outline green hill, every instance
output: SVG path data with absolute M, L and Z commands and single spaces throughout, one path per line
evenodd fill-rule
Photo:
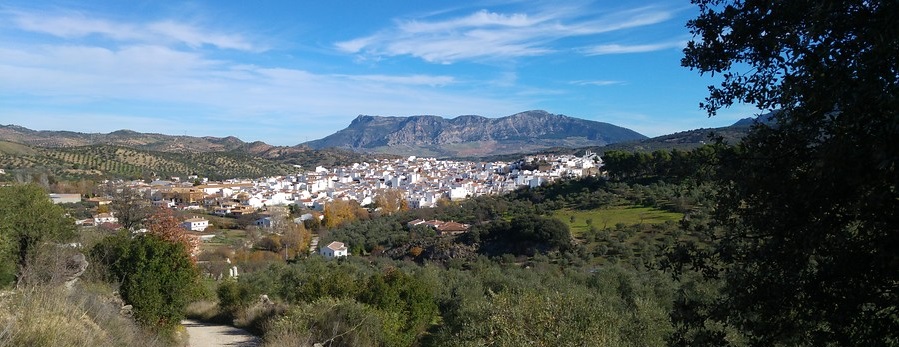
M 33 147 L 9 142 L 0 142 L 0 167 L 12 172 L 19 171 L 31 172 L 35 171 L 46 172 L 63 179 L 69 179 L 90 177 L 99 178 L 119 178 L 136 179 L 156 177 L 184 176 L 195 174 L 212 179 L 241 178 L 250 178 L 274 175 L 284 175 L 297 170 L 290 165 L 237 152 L 182 153 L 171 153 L 143 150 L 111 145 L 97 145 L 60 148 Z

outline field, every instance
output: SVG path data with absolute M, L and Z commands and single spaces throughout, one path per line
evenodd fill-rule
M 209 241 L 202 242 L 200 246 L 201 250 L 206 251 L 213 251 L 218 248 L 225 246 L 233 246 L 236 244 L 241 244 L 247 240 L 247 231 L 240 229 L 225 229 L 223 230 L 218 230 L 217 236 Z
M 290 165 L 238 152 L 179 153 L 158 152 L 106 145 L 57 148 L 34 147 L 4 141 L 0 141 L 0 168 L 23 171 L 23 173 L 38 172 L 52 173 L 62 179 L 71 179 L 98 176 L 126 178 L 130 179 L 158 177 L 184 176 L 195 174 L 212 179 L 243 178 L 282 175 L 296 170 Z
M 675 213 L 648 207 L 628 206 L 614 206 L 607 208 L 602 208 L 590 210 L 573 210 L 567 209 L 555 211 L 553 216 L 569 225 L 572 235 L 576 237 L 589 230 L 592 225 L 600 229 L 612 227 L 619 223 L 627 225 L 642 224 L 654 224 L 663 223 L 667 221 L 678 221 L 684 216 L 679 213 Z

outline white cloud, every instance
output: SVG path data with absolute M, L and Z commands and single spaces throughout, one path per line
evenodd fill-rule
M 51 45 L 43 44 L 0 47 L 0 95 L 22 95 L 18 100 L 4 101 L 4 111 L 26 121 L 52 125 L 55 116 L 57 128 L 81 121 L 78 115 L 91 115 L 89 119 L 106 122 L 105 129 L 129 128 L 179 134 L 185 130 L 219 136 L 236 135 L 242 138 L 259 138 L 271 143 L 292 145 L 330 133 L 344 126 L 358 114 L 402 115 L 421 114 L 455 115 L 462 114 L 506 115 L 531 107 L 530 100 L 513 95 L 493 95 L 489 92 L 471 93 L 453 77 L 444 75 L 323 74 L 297 69 L 239 64 L 227 60 L 211 59 L 200 53 L 153 45 L 132 45 L 110 48 L 81 45 Z M 148 119 L 155 119 L 153 126 L 133 126 Z M 110 103 L 118 104 L 114 111 L 105 111 Z M 55 114 L 52 110 L 67 110 Z
M 574 81 L 569 82 L 570 84 L 584 86 L 604 86 L 617 85 L 625 83 L 624 81 L 610 80 L 580 80 Z
M 351 80 L 371 82 L 384 83 L 395 85 L 412 85 L 435 86 L 443 86 L 455 83 L 455 78 L 451 76 L 434 76 L 428 75 L 417 74 L 413 75 L 398 76 L 382 75 L 333 75 L 337 77 L 344 77 Z
M 240 50 L 245 51 L 252 51 L 260 49 L 247 42 L 242 36 L 207 32 L 203 32 L 196 27 L 179 23 L 172 21 L 164 21 L 160 22 L 152 23 L 147 26 L 150 31 L 159 35 L 173 39 L 193 47 L 198 47 L 207 44 L 215 46 L 219 48 Z
M 369 36 L 334 43 L 337 49 L 346 53 L 374 56 L 411 56 L 435 63 L 449 63 L 469 59 L 494 59 L 543 55 L 559 51 L 552 43 L 565 38 L 594 35 L 659 23 L 672 18 L 672 12 L 656 7 L 644 7 L 630 10 L 597 14 L 575 8 L 545 9 L 530 13 L 501 13 L 482 10 L 463 16 L 446 19 L 428 19 L 395 20 L 395 25 Z
M 674 41 L 672 42 L 666 42 L 650 44 L 636 45 L 629 45 L 611 44 L 599 45 L 582 49 L 582 52 L 587 55 L 601 55 L 618 54 L 641 53 L 670 49 L 682 48 L 686 46 L 686 41 Z
M 52 14 L 15 11 L 11 13 L 12 21 L 19 29 L 32 32 L 41 33 L 68 39 L 85 38 L 95 35 L 126 43 L 165 44 L 172 42 L 180 43 L 196 48 L 201 46 L 208 45 L 223 49 L 230 49 L 246 51 L 259 51 L 264 49 L 251 44 L 249 40 L 238 34 L 227 34 L 205 29 L 195 25 L 179 23 L 169 20 L 146 23 L 120 23 L 99 18 L 92 18 L 80 13 Z
M 481 10 L 467 16 L 443 21 L 428 22 L 416 20 L 403 21 L 398 23 L 398 30 L 408 33 L 428 33 L 449 31 L 469 27 L 485 27 L 489 26 L 506 27 L 525 27 L 534 25 L 546 20 L 548 18 L 530 17 L 525 13 L 503 14 Z
M 132 25 L 116 23 L 100 19 L 88 18 L 81 14 L 54 15 L 22 12 L 12 12 L 12 22 L 16 24 L 18 28 L 27 31 L 42 33 L 64 38 L 79 38 L 95 34 L 105 36 L 117 40 L 135 40 L 146 39 L 146 35 L 141 33 Z

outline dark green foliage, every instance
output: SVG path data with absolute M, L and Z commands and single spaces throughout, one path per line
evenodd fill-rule
M 325 245 L 332 241 L 339 241 L 354 247 L 358 247 L 366 252 L 371 252 L 376 246 L 389 247 L 397 246 L 405 243 L 409 241 L 409 232 L 400 222 L 406 218 L 408 214 L 400 213 L 392 215 L 383 217 L 368 221 L 356 221 L 345 224 L 330 232 L 327 238 L 321 239 L 321 244 Z M 355 254 L 362 254 L 358 252 L 352 252 Z
M 677 182 L 689 179 L 700 181 L 705 181 L 709 180 L 715 166 L 715 153 L 713 145 L 707 145 L 687 151 L 675 149 L 669 150 L 658 150 L 652 153 L 642 152 L 608 151 L 604 153 L 602 157 L 604 162 L 603 168 L 613 180 L 634 181 L 640 179 L 664 180 L 672 182 Z
M 571 247 L 571 238 L 568 226 L 558 219 L 534 215 L 515 216 L 510 223 L 503 220 L 497 220 L 485 225 L 480 226 L 471 232 L 477 233 L 480 240 L 484 241 L 483 247 L 488 254 L 496 255 L 506 253 L 533 255 L 539 251 L 543 252 L 552 251 L 568 251 Z
M 672 327 L 666 315 L 672 287 L 663 276 L 647 276 L 642 278 L 627 270 L 615 267 L 590 275 L 576 272 L 562 273 L 559 268 L 536 262 L 530 270 L 513 267 L 500 267 L 486 263 L 474 263 L 470 271 L 447 270 L 439 276 L 443 281 L 442 292 L 438 295 L 444 322 L 429 343 L 440 346 L 479 346 L 486 345 L 509 346 L 535 345 L 618 346 L 663 346 Z
M 322 297 L 349 298 L 355 298 L 358 293 L 364 289 L 361 284 L 369 271 L 357 264 L 351 258 L 347 261 L 328 261 L 319 257 L 312 257 L 301 262 L 294 264 L 273 264 L 265 269 L 241 277 L 239 284 L 246 283 L 252 290 L 253 295 L 264 294 L 281 299 L 289 303 L 310 302 Z
M 437 316 L 438 312 L 432 289 L 421 279 L 412 276 L 396 269 L 387 269 L 386 273 L 377 273 L 369 277 L 366 286 L 366 290 L 359 294 L 358 301 L 368 304 L 384 312 L 384 318 L 390 320 L 389 326 L 394 328 L 386 332 L 384 345 L 391 346 L 411 346 L 429 326 L 433 319 Z
M 338 338 L 333 341 L 337 345 L 357 345 L 363 341 L 369 341 L 361 345 L 406 346 L 413 345 L 430 326 L 439 313 L 434 296 L 435 285 L 424 277 L 415 275 L 390 264 L 376 265 L 349 259 L 345 261 L 327 261 L 317 256 L 297 263 L 288 265 L 274 265 L 265 270 L 242 276 L 239 282 L 223 282 L 218 291 L 222 307 L 232 309 L 250 304 L 243 298 L 266 293 L 274 298 L 299 307 L 308 307 L 308 312 L 290 310 L 282 319 L 274 320 L 273 330 L 266 334 L 281 334 L 280 329 L 288 329 L 304 332 L 319 342 L 338 335 L 332 328 L 345 333 L 354 326 L 364 327 L 346 337 Z
M 93 214 L 93 206 L 89 202 L 83 201 L 81 202 L 73 203 L 69 203 L 59 204 L 59 206 L 63 207 L 68 215 L 73 218 L 77 220 L 81 220 L 85 219 L 92 218 Z
M 253 300 L 251 288 L 245 284 L 239 284 L 235 279 L 224 279 L 218 286 L 216 290 L 216 295 L 218 299 L 219 308 L 226 313 L 233 315 L 236 310 L 249 304 Z
M 697 38 L 686 47 L 683 64 L 704 73 L 722 74 L 724 82 L 712 88 L 703 106 L 710 114 L 735 103 L 748 103 L 764 110 L 775 110 L 775 126 L 758 125 L 735 150 L 722 152 L 718 219 L 728 227 L 720 252 L 723 261 L 733 266 L 726 270 L 726 320 L 748 331 L 751 345 L 876 346 L 899 344 L 899 251 L 899 198 L 898 147 L 899 129 L 899 1 L 786 1 L 764 2 L 697 0 L 701 14 L 687 25 Z
M 133 306 L 135 318 L 143 324 L 163 332 L 170 332 L 184 317 L 184 309 L 198 290 L 198 270 L 191 260 L 184 244 L 170 242 L 149 234 L 132 237 L 125 231 L 117 235 L 106 238 L 93 249 L 91 253 L 93 259 L 106 265 L 113 279 L 120 282 L 120 293 L 124 301 Z
M 46 192 L 36 185 L 14 185 L 0 187 L 0 286 L 5 286 L 18 277 L 19 273 L 27 267 L 36 248 L 47 242 L 63 242 L 72 239 L 75 235 L 75 227 L 73 221 L 65 215 L 63 208 L 52 203 Z

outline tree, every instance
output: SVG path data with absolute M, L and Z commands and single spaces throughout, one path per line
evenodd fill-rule
M 687 24 L 696 39 L 688 43 L 682 64 L 703 73 L 722 74 L 723 80 L 700 105 L 711 115 L 739 101 L 770 111 L 776 125 L 757 124 L 740 146 L 721 153 L 720 191 L 717 218 L 728 229 L 718 252 L 731 266 L 725 273 L 729 321 L 740 324 L 755 345 L 890 345 L 899 342 L 899 292 L 895 283 L 899 283 L 899 233 L 895 232 L 899 214 L 899 175 L 896 171 L 899 149 L 895 141 L 899 136 L 899 2 L 889 0 L 801 1 L 741 1 L 695 0 L 701 14 Z
M 30 258 L 37 247 L 46 242 L 51 241 L 64 242 L 75 236 L 75 227 L 73 221 L 65 215 L 65 211 L 59 206 L 52 203 L 44 190 L 34 184 L 0 187 L 0 280 L 4 285 L 14 278 L 18 283 L 20 273 L 29 264 Z
M 342 224 L 353 221 L 358 219 L 357 212 L 360 208 L 358 202 L 349 200 L 342 200 L 338 199 L 326 204 L 324 211 L 324 217 L 323 221 L 326 228 L 334 228 Z
M 285 230 L 281 238 L 282 247 L 286 258 L 293 258 L 299 255 L 308 253 L 309 247 L 309 243 L 311 240 L 311 234 L 303 228 L 303 224 L 296 224 L 291 222 L 289 226 Z
M 129 187 L 116 187 L 111 185 L 106 187 L 107 192 L 112 198 L 109 207 L 115 215 L 122 227 L 128 230 L 137 230 L 143 223 L 153 212 L 152 206 L 149 205 L 148 200 L 142 196 L 140 192 Z
M 386 327 L 382 329 L 386 346 L 409 346 L 414 345 L 419 336 L 424 333 L 439 311 L 431 290 L 424 281 L 397 270 L 390 268 L 383 274 L 375 274 L 369 277 L 366 286 L 366 290 L 359 294 L 358 300 L 385 312 L 383 318 Z
M 168 242 L 183 244 L 190 254 L 192 259 L 196 260 L 193 253 L 198 247 L 199 243 L 199 239 L 195 237 L 191 237 L 181 225 L 181 223 L 174 215 L 171 210 L 164 208 L 159 208 L 147 219 L 147 226 L 150 234 L 155 235 Z
M 290 217 L 290 212 L 287 207 L 279 206 L 272 206 L 267 209 L 270 217 L 271 223 L 272 232 L 278 234 L 282 234 L 286 232 L 294 223 Z
M 121 282 L 120 291 L 123 300 L 133 306 L 135 318 L 143 324 L 163 332 L 171 332 L 184 316 L 184 309 L 196 292 L 198 285 L 197 281 L 199 273 L 189 254 L 188 250 L 183 243 L 173 242 L 154 234 L 146 234 L 133 237 L 123 232 L 115 236 L 108 237 L 92 249 L 91 254 L 93 258 L 105 264 L 109 269 L 111 276 Z
M 374 200 L 374 203 L 376 207 L 380 208 L 381 212 L 386 215 L 390 215 L 396 212 L 408 210 L 408 201 L 406 200 L 404 191 L 397 188 L 391 189 L 384 189 L 378 192 Z

